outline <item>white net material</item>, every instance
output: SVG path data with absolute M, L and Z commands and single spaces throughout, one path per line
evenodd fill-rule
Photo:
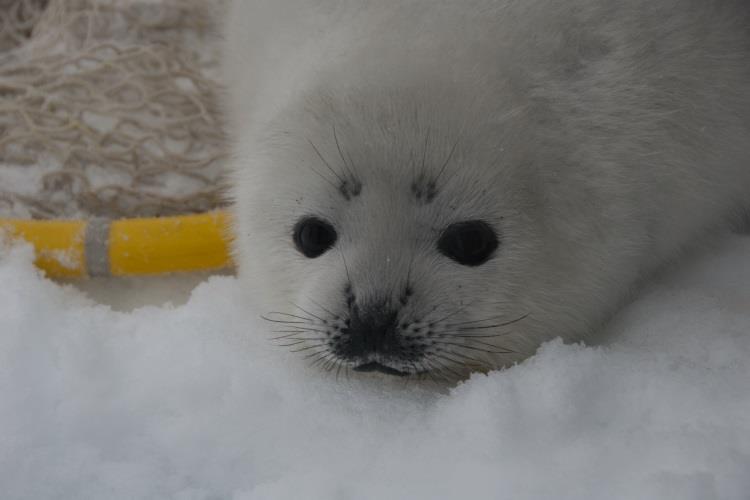
M 217 103 L 217 48 L 212 21 L 222 4 L 213 0 L 0 0 L 0 216 L 47 218 L 104 216 L 109 217 L 151 216 L 201 212 L 222 206 L 222 160 L 225 149 Z

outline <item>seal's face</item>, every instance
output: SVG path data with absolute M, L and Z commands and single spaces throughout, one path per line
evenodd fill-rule
M 339 294 L 339 304 L 313 307 L 311 311 L 297 305 L 298 312 L 293 316 L 278 313 L 268 320 L 294 326 L 284 338 L 306 343 L 308 334 L 325 346 L 324 352 L 340 363 L 347 363 L 358 371 L 377 371 L 398 375 L 423 371 L 434 366 L 439 359 L 451 361 L 449 354 L 458 355 L 455 361 L 461 364 L 473 358 L 463 351 L 478 348 L 479 344 L 471 346 L 463 345 L 455 340 L 485 338 L 479 331 L 506 325 L 492 317 L 493 326 L 482 321 L 463 322 L 457 319 L 464 307 L 457 305 L 455 311 L 446 313 L 437 303 L 426 308 L 415 293 L 422 279 L 412 276 L 414 261 L 410 259 L 405 275 L 385 277 L 393 259 L 401 260 L 398 255 L 391 257 L 394 250 L 403 249 L 416 258 L 419 250 L 392 237 L 391 249 L 383 247 L 374 253 L 360 250 L 353 255 L 357 270 L 368 262 L 378 263 L 380 257 L 380 278 L 377 270 L 366 274 L 349 271 L 344 248 L 340 248 L 341 263 L 347 273 Z M 478 267 L 494 257 L 499 245 L 498 231 L 483 220 L 469 220 L 450 224 L 436 234 L 433 251 L 461 266 Z M 317 259 L 335 249 L 339 235 L 334 224 L 317 216 L 304 216 L 294 225 L 293 238 L 296 249 L 308 259 Z M 460 332 L 476 332 L 471 337 Z M 484 343 L 483 351 L 487 351 L 490 344 Z M 289 323 L 289 318 L 303 321 Z M 338 292 L 334 289 L 330 293 L 335 297 Z M 437 261 L 441 256 L 429 255 Z M 360 281 L 370 282 L 363 287 Z M 408 239 L 407 233 L 399 239 Z M 443 346 L 455 346 L 449 350 Z
M 241 193 L 237 198 L 240 269 L 251 287 L 264 318 L 273 324 L 278 340 L 331 369 L 345 367 L 358 371 L 376 371 L 399 375 L 429 372 L 445 376 L 464 376 L 466 371 L 496 367 L 528 354 L 537 341 L 522 335 L 518 327 L 527 321 L 530 312 L 520 291 L 533 272 L 533 254 L 538 250 L 529 185 L 519 180 L 530 172 L 521 168 L 496 168 L 498 162 L 522 166 L 523 157 L 504 149 L 515 139 L 509 132 L 491 148 L 475 149 L 476 141 L 487 141 L 474 132 L 471 142 L 461 132 L 462 124 L 447 124 L 420 107 L 407 114 L 383 111 L 382 100 L 372 109 L 324 100 L 321 104 L 284 116 L 240 157 L 248 166 L 236 183 Z

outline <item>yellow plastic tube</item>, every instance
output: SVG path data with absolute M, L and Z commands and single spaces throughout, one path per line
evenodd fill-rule
M 0 230 L 11 237 L 24 239 L 34 246 L 36 254 L 36 265 L 50 277 L 75 278 L 90 276 L 123 276 L 144 275 L 205 270 L 217 270 L 232 266 L 230 249 L 231 245 L 230 216 L 225 212 L 212 212 L 204 214 L 174 217 L 110 220 L 96 219 L 85 221 L 52 220 L 48 221 L 0 219 Z

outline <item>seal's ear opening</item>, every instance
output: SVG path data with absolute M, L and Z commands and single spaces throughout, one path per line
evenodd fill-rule
M 301 218 L 294 227 L 293 236 L 293 240 L 298 251 L 308 258 L 315 258 L 321 256 L 333 246 L 337 239 L 337 234 L 335 229 L 329 222 L 313 216 Z
M 475 267 L 483 264 L 490 259 L 499 245 L 499 239 L 494 229 L 484 221 L 477 220 L 455 223 L 447 227 L 442 233 L 438 242 L 438 249 L 442 254 L 459 263 L 466 266 Z

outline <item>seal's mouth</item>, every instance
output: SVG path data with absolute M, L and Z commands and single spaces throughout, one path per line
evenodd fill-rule
M 400 371 L 390 367 L 377 362 L 369 362 L 360 365 L 353 368 L 354 371 L 361 372 L 378 372 L 386 374 L 391 375 L 402 377 L 408 375 L 408 373 Z

